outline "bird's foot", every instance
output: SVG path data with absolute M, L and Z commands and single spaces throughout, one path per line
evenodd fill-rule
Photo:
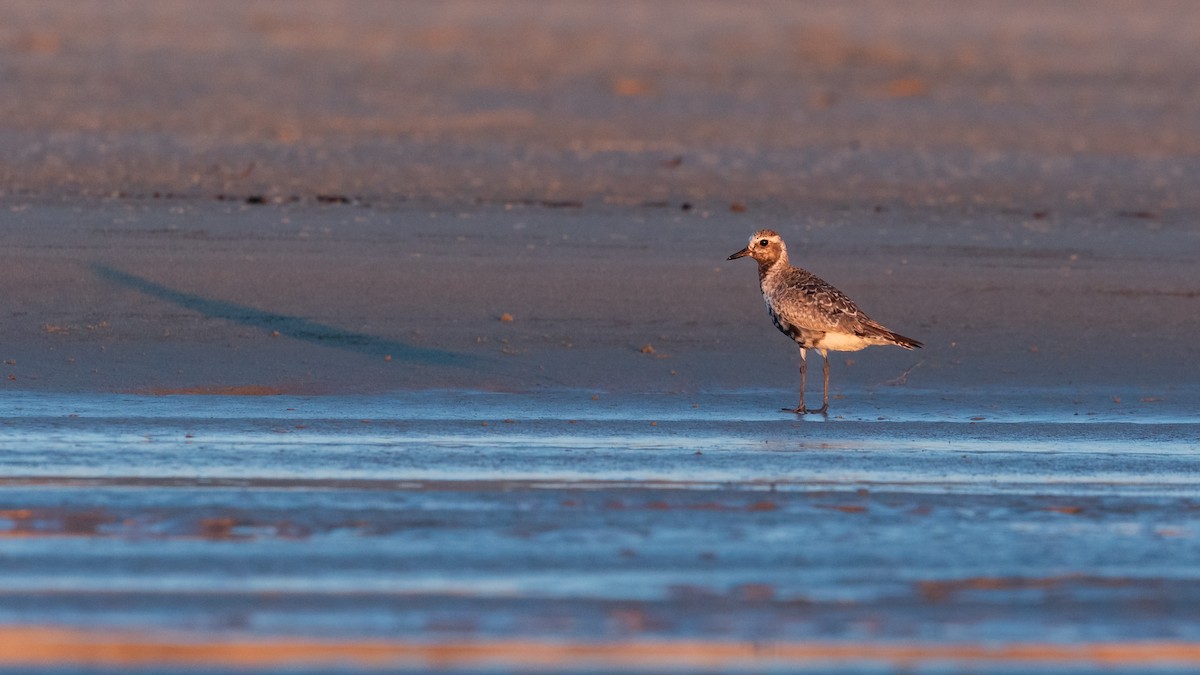
M 821 408 L 813 409 L 802 406 L 794 408 L 786 408 L 780 409 L 784 412 L 790 412 L 798 415 L 815 414 L 827 415 L 828 405 L 823 405 Z

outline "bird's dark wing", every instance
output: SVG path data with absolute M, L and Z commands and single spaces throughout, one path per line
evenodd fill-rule
M 763 290 L 768 295 L 780 320 L 787 323 L 810 331 L 839 332 L 853 334 L 862 334 L 863 330 L 873 323 L 848 296 L 818 277 L 802 269 L 792 268 L 778 279 L 773 288 Z

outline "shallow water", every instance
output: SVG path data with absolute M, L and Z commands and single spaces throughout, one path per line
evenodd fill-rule
M 1200 458 L 1200 422 L 1168 401 L 1119 406 L 1098 394 L 1038 392 L 945 401 L 932 392 L 890 389 L 849 393 L 829 418 L 776 413 L 783 391 L 730 391 L 693 395 L 608 396 L 573 390 L 513 394 L 443 391 L 340 397 L 269 397 L 6 394 L 0 434 L 0 623 L 211 636 L 404 639 L 422 642 L 540 639 L 594 642 L 638 640 L 916 642 L 946 644 L 1155 640 L 1200 641 Z

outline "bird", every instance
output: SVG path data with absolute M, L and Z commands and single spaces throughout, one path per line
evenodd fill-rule
M 808 271 L 790 264 L 786 246 L 781 236 L 773 230 L 765 229 L 753 233 L 746 247 L 729 256 L 728 261 L 750 256 L 757 262 L 761 292 L 772 321 L 781 332 L 796 342 L 800 350 L 800 398 L 797 407 L 782 410 L 799 414 L 827 414 L 829 385 L 829 351 L 857 351 L 873 345 L 896 345 L 909 350 L 923 347 L 923 343 L 893 332 L 871 319 L 845 294 L 827 282 Z M 808 349 L 818 350 L 823 359 L 824 387 L 821 408 L 806 408 L 805 400 L 806 359 Z

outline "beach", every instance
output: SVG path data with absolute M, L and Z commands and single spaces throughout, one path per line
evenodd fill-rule
M 0 591 L 0 670 L 207 672 L 426 671 L 449 672 L 930 672 L 1187 671 L 1200 665 L 1195 608 L 1200 376 L 1199 93 L 1200 13 L 1188 2 L 984 3 L 505 2 L 0 3 L 0 232 L 0 554 L 9 568 Z M 751 262 L 725 259 L 763 227 L 783 235 L 793 261 L 843 289 L 874 319 L 926 346 L 832 354 L 830 415 L 796 417 L 799 351 L 770 324 Z

